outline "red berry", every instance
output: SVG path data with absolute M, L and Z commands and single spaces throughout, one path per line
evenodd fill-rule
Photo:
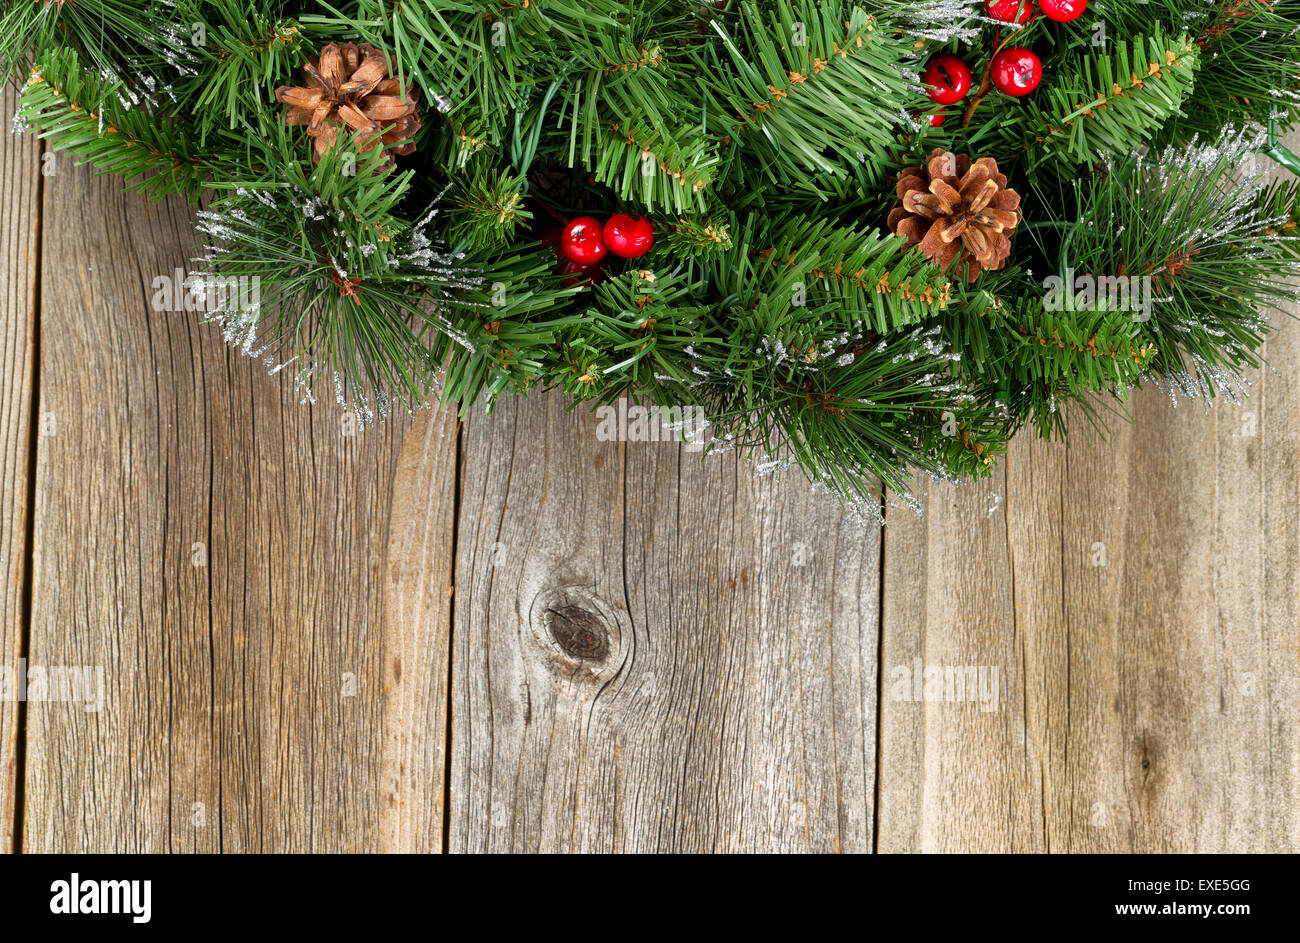
M 1027 95 L 1037 87 L 1042 77 L 1042 65 L 1038 57 L 1026 47 L 1010 47 L 997 54 L 992 61 L 992 81 L 997 88 L 1006 94 L 1016 97 Z
M 1002 22 L 1024 24 L 1034 18 L 1039 13 L 1033 0 L 985 0 L 984 4 L 986 11 L 991 18 Z
M 588 285 L 594 285 L 600 283 L 604 277 L 603 265 L 599 262 L 589 265 L 580 265 L 567 258 L 562 260 L 560 270 L 561 274 L 566 275 L 562 283 L 567 287 L 572 287 L 579 284 Z
M 588 266 L 600 261 L 606 255 L 607 247 L 602 237 L 601 223 L 590 215 L 576 218 L 569 222 L 562 232 L 560 246 L 562 251 L 567 258 L 581 266 Z
M 943 105 L 954 104 L 962 99 L 971 88 L 972 79 L 970 70 L 964 62 L 952 54 L 942 54 L 931 60 L 922 74 L 922 82 L 930 87 L 929 96 L 933 101 Z
M 1070 22 L 1076 19 L 1086 10 L 1088 0 L 1040 0 L 1040 4 L 1043 14 L 1053 21 L 1062 22 Z
M 634 214 L 618 214 L 608 219 L 603 232 L 604 240 L 611 253 L 623 258 L 637 258 L 649 251 L 654 241 L 653 225 L 644 217 Z
M 941 127 L 945 120 L 945 113 L 941 108 L 940 110 L 930 115 L 928 119 L 929 123 L 932 127 Z

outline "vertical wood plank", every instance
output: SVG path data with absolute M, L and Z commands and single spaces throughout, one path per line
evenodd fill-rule
M 390 515 L 387 572 L 384 696 L 385 700 L 380 850 L 387 852 L 417 853 L 442 852 L 444 844 L 447 709 L 454 582 L 454 529 L 459 426 L 453 411 L 425 412 L 404 439 L 396 471 Z
M 1264 852 L 1300 853 L 1300 522 L 1300 323 L 1300 305 L 1289 305 L 1285 316 L 1274 314 L 1274 332 L 1265 343 L 1264 355 L 1268 364 L 1261 374 L 1257 419 L 1260 480 L 1258 503 L 1261 518 L 1259 566 L 1258 657 L 1237 676 L 1236 704 L 1248 698 L 1255 712 L 1254 727 L 1262 735 L 1259 749 L 1267 759 L 1258 815 L 1244 823 L 1261 829 L 1253 844 Z M 1300 151 L 1299 128 L 1288 135 L 1285 143 L 1292 151 Z M 1245 433 L 1246 425 L 1238 425 L 1236 432 Z M 1274 174 L 1285 177 L 1285 171 L 1274 169 Z
M 700 458 L 676 443 L 599 441 L 595 416 L 550 396 L 503 403 L 493 417 L 475 417 L 466 423 L 454 645 L 450 848 L 462 851 L 863 851 L 872 843 L 879 528 L 846 521 L 834 500 L 814 493 L 799 474 L 757 480 L 735 455 Z
M 37 243 L 40 224 L 40 143 L 29 135 L 0 134 L 0 204 L 6 208 L 0 218 L 0 273 L 4 274 L 0 297 L 4 314 L 0 326 L 0 665 L 17 674 L 22 650 L 24 627 L 24 589 L 28 576 L 28 528 L 33 406 L 36 398 L 35 349 L 39 329 L 37 305 Z M 19 702 L 13 697 L 0 698 L 0 851 L 8 853 L 15 843 Z M 5 85 L 0 103 L 0 118 L 7 126 L 17 107 L 17 90 Z
M 952 503 L 930 497 L 928 524 L 892 519 L 886 530 L 885 652 L 882 753 L 881 850 L 1043 850 L 1073 852 L 1252 852 L 1293 848 L 1297 840 L 1295 707 L 1297 703 L 1296 532 L 1296 398 L 1286 371 L 1297 369 L 1294 325 L 1281 324 L 1268 349 L 1281 373 L 1260 375 L 1256 396 L 1243 405 L 1218 404 L 1209 416 L 1194 402 L 1175 410 L 1153 390 L 1138 395 L 1133 426 L 1117 423 L 1106 441 L 1076 436 L 1066 445 L 1018 439 L 1007 461 L 1006 533 L 983 532 L 975 525 L 992 489 L 979 485 Z M 926 665 L 980 664 L 992 631 L 1001 633 L 1002 723 L 977 718 L 968 704 L 896 702 L 887 688 L 890 668 L 907 657 L 923 657 Z M 1023 727 L 1020 743 L 1007 733 Z
M 1017 630 L 1015 564 L 1008 547 L 1004 471 L 999 469 L 990 480 L 959 485 L 936 483 L 919 495 L 926 505 L 924 518 L 899 505 L 888 508 L 885 538 L 880 755 L 880 851 L 950 852 L 971 850 L 1017 853 L 1043 851 L 1042 788 L 1036 745 L 1031 741 L 1023 692 L 1025 684 L 1024 639 Z
M 1269 715 L 1266 692 L 1285 700 L 1295 680 L 1295 623 L 1275 629 L 1271 657 L 1261 599 L 1265 586 L 1259 446 L 1232 439 L 1242 408 L 1220 404 L 1210 416 L 1195 402 L 1176 409 L 1150 390 L 1136 398 L 1134 426 L 1116 424 L 1105 442 L 1077 435 L 1066 445 L 1018 439 L 1006 462 L 1005 528 L 980 526 L 997 484 L 932 487 L 924 523 L 894 516 L 886 529 L 885 658 L 882 733 L 881 850 L 1154 852 L 1259 851 L 1272 841 L 1294 841 L 1290 823 L 1270 840 L 1268 817 L 1293 820 L 1286 795 L 1267 785 L 1280 775 L 1289 789 L 1295 746 L 1270 737 L 1270 726 L 1285 727 L 1284 714 Z M 893 698 L 889 673 L 910 657 L 934 668 L 990 664 L 1000 667 L 1002 695 L 998 714 L 983 716 L 973 704 Z M 1290 664 L 1277 655 L 1289 637 Z
M 1109 439 L 1073 438 L 1060 459 L 1060 589 L 1048 611 L 1060 613 L 1054 621 L 1017 611 L 1039 640 L 1042 708 L 1040 725 L 1052 731 L 1048 845 L 1054 850 L 1128 852 L 1246 850 L 1229 846 L 1224 829 L 1224 780 L 1234 745 L 1225 742 L 1220 712 L 1223 677 L 1217 664 L 1216 573 L 1230 565 L 1216 544 L 1217 510 L 1213 443 L 1219 412 L 1207 414 L 1202 403 L 1184 402 L 1176 410 L 1160 392 L 1148 389 L 1133 400 L 1134 424 L 1114 423 Z
M 171 832 L 190 820 L 191 803 L 203 800 L 215 820 L 218 789 L 209 736 L 213 698 L 208 637 L 208 569 L 190 566 L 190 546 L 199 540 L 210 548 L 207 521 L 209 458 L 202 403 L 193 391 L 202 381 L 185 315 L 148 312 L 151 277 L 186 263 L 178 248 L 188 242 L 188 212 L 177 202 L 149 206 L 117 196 L 113 182 L 93 177 L 60 152 L 45 185 L 43 271 L 42 405 L 45 427 L 39 443 L 34 539 L 33 615 L 30 657 L 32 665 L 88 667 L 103 672 L 103 704 L 97 712 L 80 703 L 29 702 L 24 847 L 27 851 L 171 850 Z M 217 850 L 219 829 L 184 830 L 180 840 L 197 850 Z
M 1252 844 L 1265 852 L 1300 853 L 1300 523 L 1300 383 L 1300 324 L 1281 322 L 1264 347 L 1269 364 L 1259 402 L 1259 445 L 1262 483 L 1259 498 L 1262 517 L 1260 564 L 1260 586 L 1257 660 L 1243 664 L 1244 672 L 1236 677 L 1235 703 L 1246 701 L 1253 707 L 1260 754 L 1265 758 L 1259 814 L 1245 822 L 1261 829 Z M 1300 150 L 1300 135 L 1292 135 L 1289 147 Z M 1290 316 L 1300 319 L 1300 305 L 1289 309 Z
M 62 157 L 58 173 L 47 188 L 43 293 L 47 344 L 41 348 L 42 393 L 58 432 L 40 441 L 32 659 L 44 664 L 103 665 L 108 695 L 98 713 L 54 702 L 29 710 L 25 845 L 30 851 L 365 851 L 384 846 L 383 787 L 441 791 L 441 770 L 404 767 L 397 777 L 385 772 L 385 744 L 405 738 L 407 755 L 424 755 L 431 738 L 435 766 L 444 730 L 422 726 L 426 705 L 409 688 L 445 673 L 445 658 L 429 648 L 402 681 L 387 675 L 408 646 L 403 633 L 425 631 L 440 618 L 435 598 L 412 590 L 405 570 L 437 555 L 438 528 L 451 514 L 436 509 L 455 492 L 450 453 L 427 441 L 446 431 L 440 422 L 393 420 L 367 432 L 329 403 L 304 407 L 288 378 L 230 351 L 197 313 L 150 311 L 153 278 L 186 267 L 194 245 L 188 209 L 174 200 L 151 206 Z M 438 831 L 411 841 L 441 843 Z

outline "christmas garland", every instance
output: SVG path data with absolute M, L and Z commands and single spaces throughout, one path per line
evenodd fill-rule
M 177 192 L 207 205 L 197 214 L 206 252 L 183 293 L 242 350 L 292 374 L 308 398 L 321 380 L 366 420 L 440 399 L 461 405 L 542 388 L 562 388 L 574 401 L 608 406 L 625 397 L 666 410 L 706 448 L 753 448 L 765 469 L 793 462 L 851 503 L 875 507 L 881 484 L 906 497 L 912 473 L 957 478 L 986 474 L 1013 432 L 1028 424 L 1047 437 L 1064 433 L 1067 402 L 1093 418 L 1146 382 L 1185 396 L 1235 395 L 1258 360 L 1269 311 L 1296 298 L 1298 182 L 1266 182 L 1261 153 L 1300 169 L 1276 138 L 1300 115 L 1300 0 L 888 0 L 872 3 L 805 0 L 359 0 L 345 3 L 21 0 L 4 4 L 0 62 L 9 77 L 27 77 L 16 122 L 156 198 Z

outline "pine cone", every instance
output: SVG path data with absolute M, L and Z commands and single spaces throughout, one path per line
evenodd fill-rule
M 1009 235 L 1020 220 L 1018 193 L 1006 187 L 1007 179 L 998 169 L 994 159 L 985 157 L 972 163 L 968 156 L 935 149 L 925 168 L 906 168 L 900 174 L 897 191 L 901 204 L 890 212 L 888 222 L 891 231 L 905 237 L 909 245 L 918 245 L 925 254 L 946 272 L 957 259 L 959 274 L 965 268 L 967 281 L 973 282 L 983 270 L 996 270 L 1003 266 L 1010 251 Z
M 280 86 L 275 91 L 275 98 L 286 105 L 285 120 L 291 126 L 306 125 L 308 134 L 313 138 L 312 158 L 314 163 L 335 143 L 340 127 L 351 128 L 361 152 L 366 152 L 378 144 L 398 146 L 386 149 L 382 170 L 392 167 L 392 154 L 408 155 L 416 149 L 412 137 L 420 126 L 417 110 L 418 92 L 412 85 L 403 92 L 398 78 L 390 76 L 386 54 L 369 44 L 351 42 L 341 45 L 330 43 L 322 49 L 319 59 L 303 66 L 308 85 L 300 87 Z

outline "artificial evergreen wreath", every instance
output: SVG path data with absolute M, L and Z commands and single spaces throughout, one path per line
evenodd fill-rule
M 331 382 L 341 403 L 369 417 L 443 398 L 459 404 L 553 386 L 580 402 L 607 403 L 622 397 L 704 410 L 711 447 L 757 447 L 763 457 L 787 456 L 848 500 L 874 504 L 876 482 L 905 493 L 912 471 L 953 478 L 984 474 L 1011 434 L 1028 423 L 1046 436 L 1064 432 L 1063 404 L 1078 400 L 1088 415 L 1145 382 L 1205 397 L 1239 389 L 1244 368 L 1256 366 L 1269 310 L 1296 296 L 1298 182 L 1265 183 L 1261 152 L 1300 169 L 1276 138 L 1300 116 L 1300 0 L 715 0 L 347 0 L 332 4 L 231 0 L 16 0 L 4 4 L 0 59 L 8 75 L 28 75 L 16 122 L 152 195 L 206 193 L 204 289 L 256 279 L 257 303 L 220 298 L 213 313 L 230 341 L 277 368 L 289 363 L 303 388 Z

